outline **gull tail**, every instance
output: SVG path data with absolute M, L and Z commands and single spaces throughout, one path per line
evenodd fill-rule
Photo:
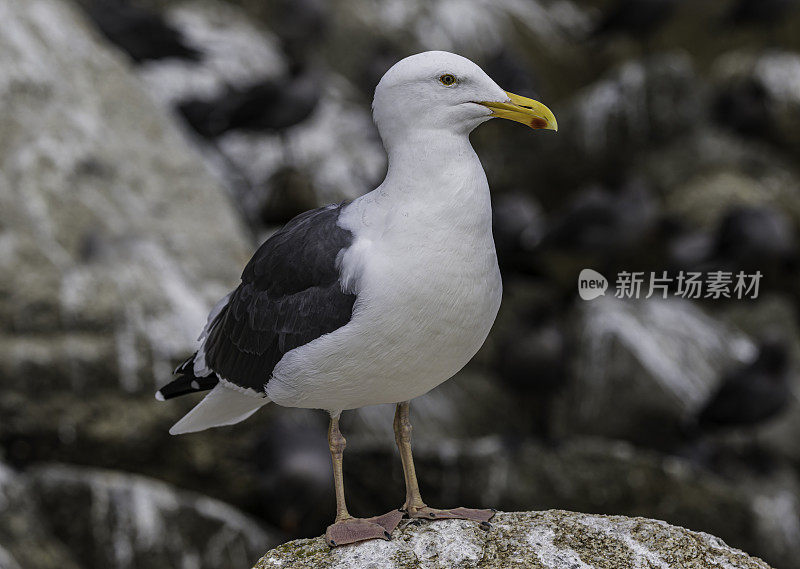
M 194 373 L 194 362 L 198 354 L 195 353 L 174 370 L 174 374 L 178 375 L 178 378 L 167 384 L 156 392 L 156 399 L 163 401 L 188 394 L 211 390 L 218 382 L 218 378 L 212 372 L 205 376 L 199 376 Z
M 248 418 L 264 405 L 270 402 L 268 398 L 240 391 L 221 382 L 214 387 L 196 406 L 173 426 L 169 431 L 172 435 L 182 434 L 200 431 L 213 427 L 231 425 L 242 421 Z

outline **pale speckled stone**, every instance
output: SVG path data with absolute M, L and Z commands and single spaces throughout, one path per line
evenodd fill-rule
M 0 269 L 0 379 L 8 389 L 33 394 L 37 400 L 57 390 L 83 394 L 114 388 L 152 398 L 153 390 L 171 376 L 175 362 L 192 350 L 211 306 L 235 284 L 253 246 L 225 193 L 165 110 L 159 107 L 119 53 L 107 46 L 73 3 L 62 0 L 0 0 L 0 107 Z M 4 418 L 14 411 L 8 402 L 0 401 Z
M 490 532 L 481 531 L 476 523 L 460 520 L 402 522 L 390 541 L 379 540 L 330 549 L 322 537 L 289 542 L 269 551 L 257 564 L 255 569 L 450 569 L 454 568 L 509 569 L 521 568 L 550 569 L 770 569 L 766 563 L 730 547 L 714 536 L 673 526 L 661 521 L 639 518 L 593 515 L 552 510 L 543 512 L 497 513 Z

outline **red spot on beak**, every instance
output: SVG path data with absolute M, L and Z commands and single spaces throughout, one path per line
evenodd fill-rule
M 531 120 L 530 125 L 530 127 L 534 129 L 543 129 L 547 127 L 547 121 L 544 119 L 539 117 L 535 117 Z

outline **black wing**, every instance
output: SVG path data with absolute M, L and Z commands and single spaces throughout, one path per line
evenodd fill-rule
M 241 284 L 231 295 L 229 301 L 212 323 L 203 346 L 207 366 L 224 378 L 242 387 L 263 391 L 274 367 L 285 353 L 345 325 L 350 320 L 356 295 L 342 292 L 336 261 L 339 252 L 352 244 L 352 233 L 336 225 L 344 204 L 309 211 L 294 218 L 260 247 L 243 271 Z

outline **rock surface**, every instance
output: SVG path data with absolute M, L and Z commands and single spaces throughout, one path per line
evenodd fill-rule
M 322 537 L 290 542 L 267 553 L 254 569 L 305 568 L 323 569 L 344 568 L 350 569 L 457 568 L 507 569 L 515 567 L 559 569 L 623 568 L 700 569 L 769 569 L 767 564 L 727 545 L 718 538 L 649 519 L 591 515 L 554 510 L 541 512 L 497 513 L 489 533 L 479 529 L 477 523 L 460 520 L 409 522 L 394 532 L 392 541 L 375 541 L 330 550 Z
M 330 70 L 323 71 L 312 66 L 306 72 L 321 93 L 320 100 L 307 120 L 281 131 L 230 131 L 219 137 L 213 145 L 196 140 L 207 160 L 230 187 L 246 218 L 258 228 L 263 210 L 270 216 L 275 181 L 273 177 L 287 167 L 300 174 L 309 183 L 310 199 L 299 211 L 331 202 L 351 199 L 372 189 L 378 184 L 385 168 L 385 156 L 363 95 L 343 76 Z M 155 97 L 167 108 L 193 97 L 216 97 L 232 86 L 241 88 L 258 81 L 289 81 L 288 64 L 274 33 L 258 26 L 248 14 L 230 3 L 213 0 L 191 0 L 171 3 L 164 15 L 193 43 L 204 51 L 202 62 L 186 62 L 174 59 L 166 59 L 140 67 L 139 74 Z
M 158 480 L 119 472 L 52 463 L 19 473 L 0 461 L 0 569 L 73 569 L 91 567 L 130 569 L 145 567 L 151 569 L 181 567 L 187 569 L 247 567 L 264 549 L 279 542 L 277 534 L 266 530 L 259 522 L 223 502 L 182 490 Z
M 169 378 L 176 362 L 190 354 L 210 307 L 235 284 L 252 248 L 248 235 L 224 191 L 172 121 L 119 54 L 104 44 L 74 5 L 58 0 L 0 1 L 4 32 L 0 36 L 0 102 L 5 110 L 0 123 L 0 314 L 0 437 L 9 462 L 19 466 L 40 459 L 119 467 L 116 458 L 129 458 L 126 468 L 141 471 L 168 436 L 166 430 L 192 402 L 156 406 L 152 392 Z
M 51 534 L 31 506 L 32 499 L 25 478 L 17 472 L 0 462 L 0 569 L 76 569 L 80 567 L 72 556 L 70 551 Z
M 265 531 L 257 521 L 225 503 L 203 496 L 180 490 L 168 484 L 145 477 L 110 471 L 56 464 L 38 467 L 29 473 L 34 493 L 42 507 L 43 516 L 55 535 L 63 541 L 84 567 L 108 567 L 117 569 L 191 567 L 195 569 L 246 566 L 265 547 L 278 541 L 276 536 Z
M 0 1 L 0 15 L 5 27 L 0 39 L 0 103 L 4 110 L 0 126 L 0 267 L 3 276 L 0 290 L 0 380 L 11 391 L 41 394 L 59 391 L 87 394 L 109 389 L 151 395 L 156 384 L 168 378 L 175 361 L 190 351 L 211 305 L 234 284 L 250 250 L 246 234 L 223 190 L 182 137 L 169 116 L 152 101 L 143 84 L 130 71 L 120 56 L 102 45 L 74 7 L 58 0 Z M 0 409 L 11 409 L 0 397 Z
M 696 305 L 678 298 L 660 299 L 657 291 L 648 302 L 620 300 L 610 294 L 580 306 L 575 324 L 576 350 L 572 381 L 557 403 L 556 420 L 559 433 L 574 432 L 605 436 L 658 446 L 679 437 L 679 423 L 709 397 L 721 372 L 733 364 L 748 360 L 755 348 L 745 336 L 709 317 Z M 648 282 L 642 285 L 642 296 L 647 295 Z
M 800 123 L 800 93 L 798 86 L 800 79 L 800 56 L 796 52 L 779 50 L 756 54 L 745 52 L 735 52 L 724 55 L 715 65 L 715 74 L 719 83 L 716 104 L 717 121 L 747 135 L 756 135 L 796 152 L 800 149 L 800 138 L 798 134 Z

